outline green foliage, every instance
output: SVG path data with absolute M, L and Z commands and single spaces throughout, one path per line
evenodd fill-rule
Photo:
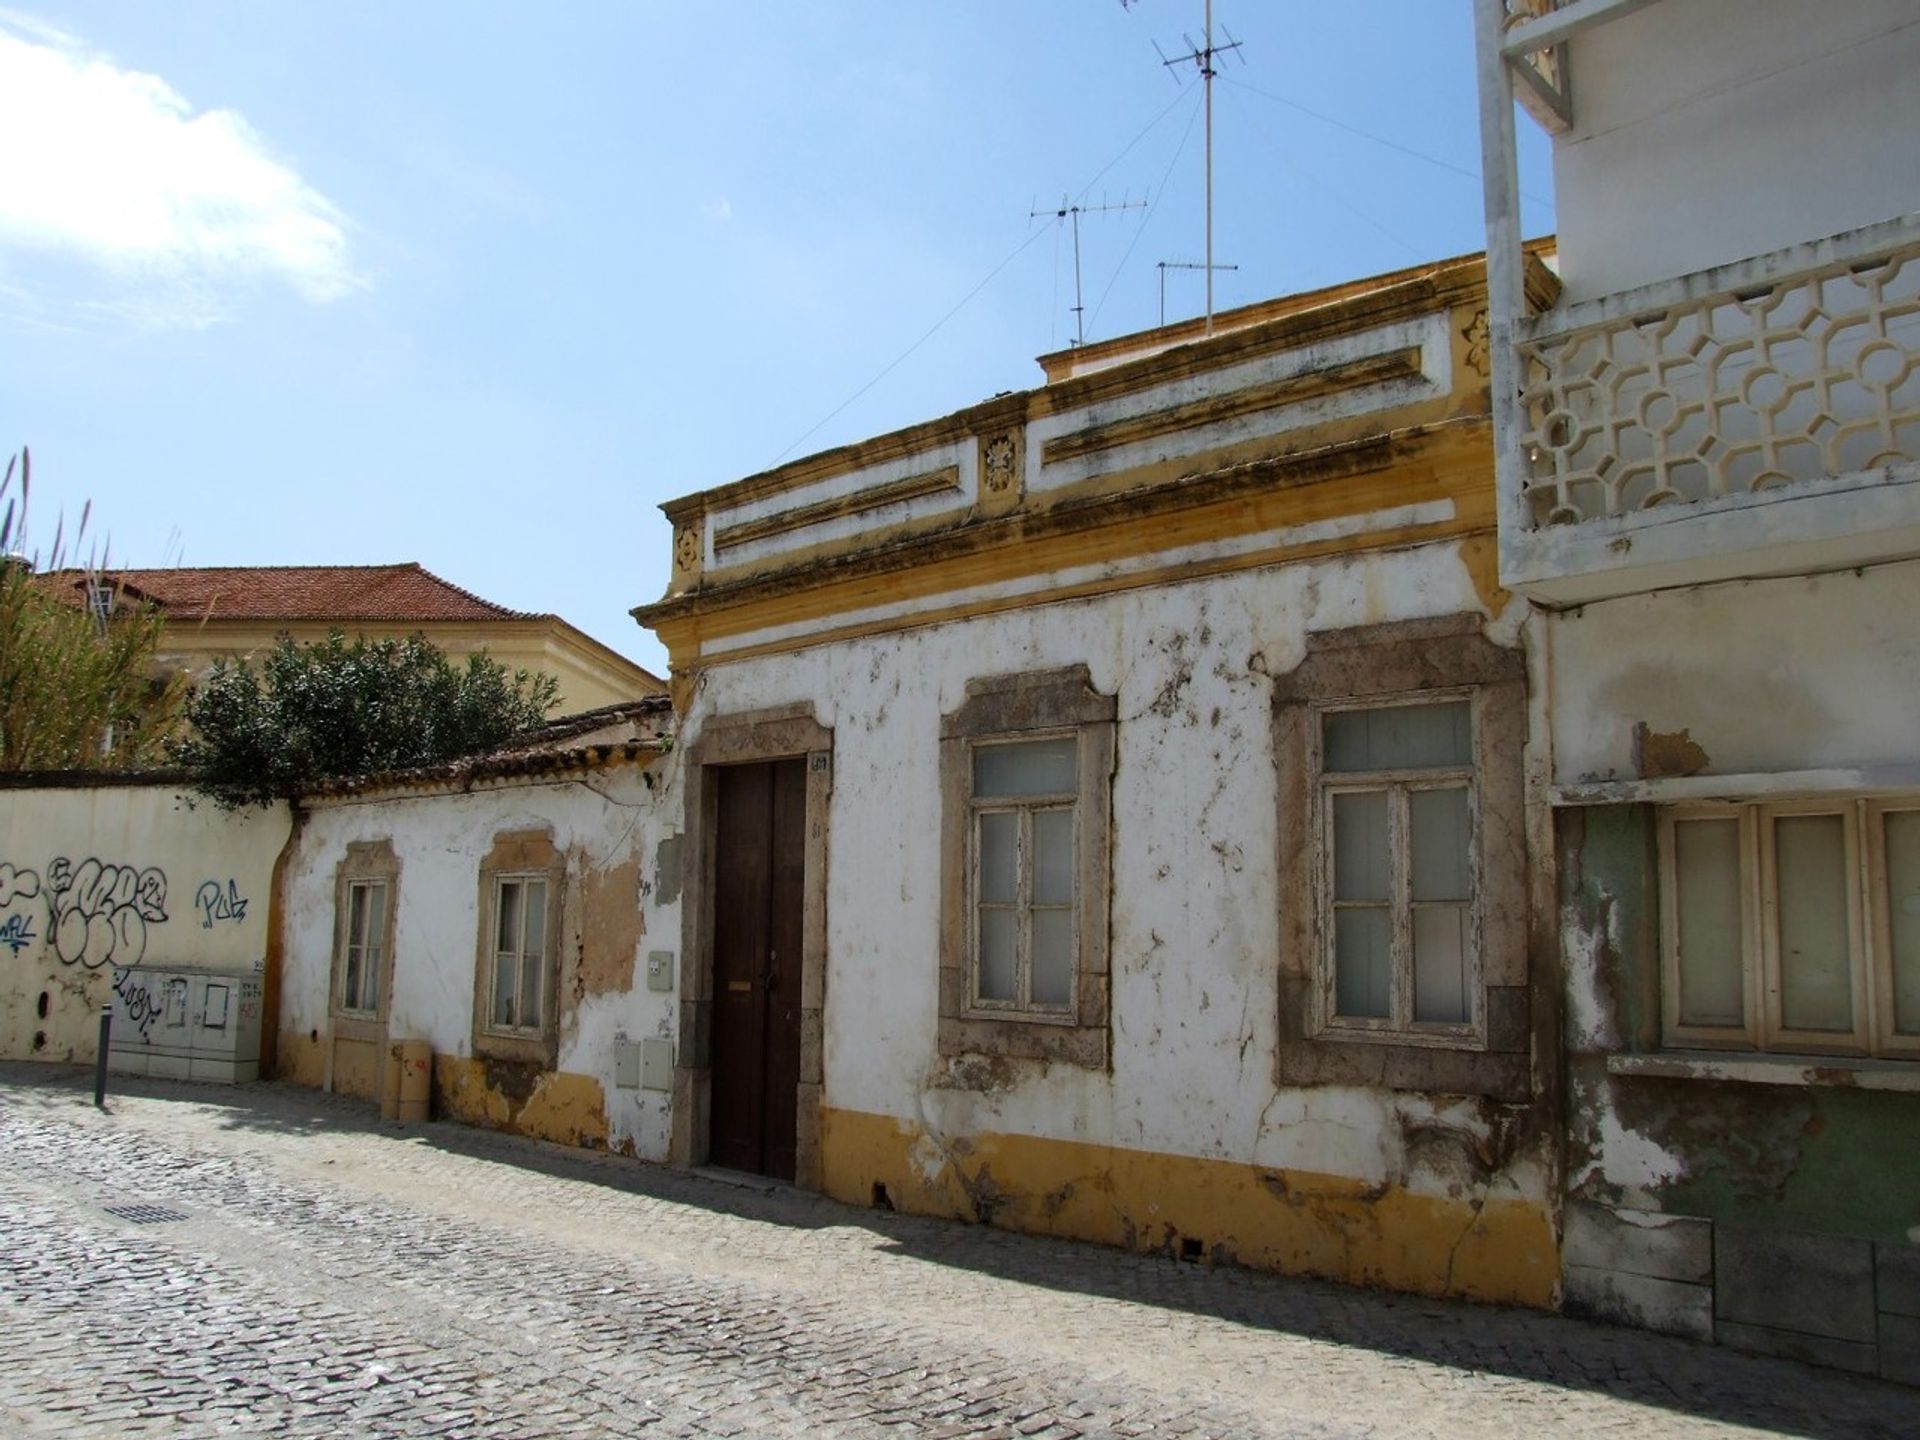
M 0 484 L 0 718 L 0 770 L 137 769 L 158 762 L 177 719 L 184 681 L 161 673 L 155 658 L 164 622 L 150 605 L 122 605 L 104 622 L 76 601 L 101 574 L 102 556 L 64 575 L 58 591 L 36 576 L 37 568 L 62 569 L 67 546 L 62 524 L 46 557 L 24 553 L 31 469 L 30 454 L 18 455 L 18 494 L 14 492 L 16 457 L 9 456 Z M 86 511 L 72 541 L 76 548 L 85 542 Z
M 267 803 L 310 783 L 431 765 L 494 748 L 542 722 L 558 699 L 554 677 L 522 670 L 510 673 L 482 651 L 457 664 L 423 637 L 349 641 L 336 629 L 324 641 L 302 645 L 285 636 L 258 663 L 217 661 L 186 707 L 192 730 L 171 752 L 179 763 L 196 772 L 195 789 L 226 810 Z

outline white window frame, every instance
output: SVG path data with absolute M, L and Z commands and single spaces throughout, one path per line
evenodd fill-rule
M 486 990 L 487 1000 L 483 1029 L 492 1034 L 515 1037 L 538 1037 L 545 1033 L 553 999 L 551 940 L 554 891 L 547 871 L 501 871 L 492 875 L 492 900 L 486 933 L 489 965 Z M 498 948 L 501 894 L 508 883 L 523 887 L 519 906 L 517 947 L 512 953 L 515 985 L 514 1012 L 517 1018 L 524 1018 L 523 989 L 528 931 L 525 887 L 537 883 L 544 889 L 540 934 L 539 1015 L 532 1023 L 502 1025 L 494 1021 L 500 976 L 499 959 L 505 952 Z
M 393 887 L 388 879 L 379 877 L 358 877 L 345 880 L 343 898 L 346 910 L 341 927 L 341 948 L 336 1013 L 355 1019 L 378 1019 L 382 1013 L 388 963 L 387 938 L 391 931 Z M 376 890 L 382 892 L 382 905 L 377 936 L 364 935 L 356 945 L 353 932 L 354 899 L 357 893 L 370 893 Z M 353 975 L 356 950 L 360 965 L 361 995 L 349 997 L 346 990 Z M 371 911 L 370 902 L 363 902 L 362 917 L 367 921 Z M 370 973 L 365 961 L 370 952 L 375 959 Z M 352 1003 L 370 996 L 370 1004 Z
M 1068 1025 L 1078 1024 L 1080 997 L 1080 940 L 1083 836 L 1079 785 L 1083 740 L 1078 726 L 977 738 L 967 742 L 967 839 L 966 950 L 964 1015 L 980 1018 L 1013 1019 Z M 1067 912 L 1069 920 L 1069 992 L 1064 1004 L 1040 1004 L 1032 1000 L 1030 949 L 1033 911 L 1032 817 L 1036 812 L 1066 810 L 1073 816 L 1072 894 L 1066 903 L 1039 907 Z M 984 904 L 980 880 L 981 816 L 991 813 L 1012 813 L 1019 816 L 1016 849 L 1016 897 L 1012 906 L 994 905 L 1015 913 L 1015 999 L 1002 1001 L 984 998 L 980 988 L 980 912 Z M 1062 739 L 1074 740 L 1076 785 L 1073 790 L 1034 796 L 981 798 L 974 793 L 976 756 L 980 750 L 998 746 L 1027 744 Z
M 1658 818 L 1662 958 L 1661 993 L 1663 1043 L 1670 1047 L 1920 1060 L 1920 1036 L 1894 1033 L 1893 966 L 1883 819 L 1890 812 L 1920 810 L 1920 797 L 1835 797 L 1766 802 L 1705 802 L 1661 807 Z M 1853 1024 L 1849 1032 L 1793 1030 L 1784 1025 L 1775 821 L 1797 815 L 1833 815 L 1842 819 L 1847 883 L 1849 973 Z M 1680 962 L 1676 824 L 1702 820 L 1734 820 L 1739 824 L 1741 947 L 1744 1022 L 1739 1028 L 1686 1025 L 1680 1020 Z
M 1485 892 L 1479 774 L 1482 694 L 1476 686 L 1365 696 L 1312 704 L 1308 742 L 1317 814 L 1314 832 L 1320 855 L 1315 870 L 1315 902 L 1320 916 L 1316 982 L 1317 1030 L 1331 1036 L 1453 1047 L 1484 1041 L 1486 1018 L 1482 957 L 1482 916 Z M 1466 1022 L 1421 1022 L 1414 1019 L 1413 903 L 1407 796 L 1414 791 L 1460 789 L 1467 788 L 1471 883 L 1464 974 L 1467 1008 Z M 1344 793 L 1375 793 L 1385 790 L 1388 796 L 1392 939 L 1389 1016 L 1346 1016 L 1338 1014 L 1334 865 L 1334 796 Z M 1374 711 L 1460 702 L 1469 704 L 1470 759 L 1467 765 L 1336 772 L 1326 769 L 1324 749 L 1327 716 L 1344 712 Z

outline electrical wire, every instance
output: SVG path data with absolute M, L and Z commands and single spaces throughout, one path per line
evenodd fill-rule
M 1482 172 L 1421 151 L 1311 108 L 1289 98 L 1222 74 L 1217 77 L 1228 86 L 1251 93 L 1285 106 L 1319 122 L 1473 181 L 1476 185 L 1482 183 Z M 1522 197 L 1536 204 L 1545 205 L 1549 202 L 1522 189 Z
M 1200 113 L 1200 106 L 1196 104 L 1188 120 L 1186 128 L 1144 216 L 1126 250 L 1117 264 L 1088 321 L 1089 330 L 1096 323 L 1107 299 L 1125 268 L 1165 194 L 1170 177 L 1190 142 L 1194 125 Z

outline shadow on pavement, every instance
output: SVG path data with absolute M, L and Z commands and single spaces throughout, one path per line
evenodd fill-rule
M 1259 1330 L 1550 1386 L 1590 1389 L 1672 1412 L 1778 1433 L 1783 1419 L 1811 1440 L 1850 1440 L 1861 1435 L 1920 1436 L 1920 1392 L 1880 1381 L 1542 1312 L 1399 1295 L 1318 1280 L 1194 1263 L 950 1221 L 858 1208 L 757 1177 L 695 1172 L 443 1122 L 409 1127 L 381 1120 L 373 1104 L 272 1082 L 237 1087 L 115 1076 L 110 1093 L 214 1108 L 223 1128 L 280 1135 L 361 1133 L 386 1139 L 409 1137 L 446 1153 L 794 1230 L 855 1227 L 877 1237 L 887 1254 L 1054 1290 L 1180 1311 Z M 91 1068 L 0 1063 L 0 1082 L 42 1093 L 48 1105 L 92 1104 Z

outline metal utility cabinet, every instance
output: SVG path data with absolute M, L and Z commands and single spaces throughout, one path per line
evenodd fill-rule
M 262 982 L 258 973 L 187 966 L 146 966 L 114 971 L 113 1014 L 108 1067 L 115 1072 L 232 1083 L 258 1079 L 261 1036 Z

